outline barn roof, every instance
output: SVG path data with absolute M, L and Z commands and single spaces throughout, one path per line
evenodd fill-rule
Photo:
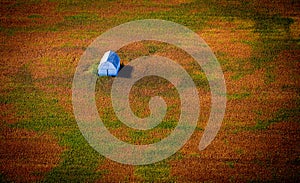
M 120 59 L 118 55 L 114 52 L 110 50 L 110 51 L 105 52 L 104 56 L 101 59 L 99 66 L 105 62 L 109 62 L 113 64 L 115 68 L 119 68 L 118 67 L 120 63 Z

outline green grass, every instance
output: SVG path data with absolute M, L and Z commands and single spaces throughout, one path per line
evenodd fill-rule
M 68 23 L 70 25 L 87 25 L 93 23 L 94 23 L 99 20 L 99 16 L 97 14 L 93 13 L 78 13 L 78 14 L 70 16 L 65 16 L 64 18 L 67 24 Z
M 230 77 L 232 78 L 230 79 L 235 80 L 239 80 L 244 77 L 245 74 L 243 72 L 239 72 L 234 75 Z
M 141 166 L 137 166 L 134 173 L 135 175 L 136 176 L 143 179 L 143 181 L 148 182 L 176 182 L 176 179 L 170 175 L 170 165 L 164 161 L 153 164 Z
M 216 15 L 216 17 L 211 17 L 219 19 L 221 18 L 227 22 L 231 22 L 238 18 L 243 21 L 245 25 L 239 26 L 238 29 L 250 29 L 255 34 L 259 34 L 259 40 L 254 42 L 252 41 L 243 41 L 247 44 L 251 46 L 253 50 L 250 59 L 245 59 L 246 63 L 251 63 L 253 67 L 252 69 L 255 70 L 263 68 L 267 70 L 265 78 L 265 83 L 268 84 L 272 83 L 275 79 L 272 69 L 273 62 L 275 61 L 279 53 L 284 50 L 288 50 L 291 45 L 295 45 L 298 41 L 291 37 L 290 27 L 294 22 L 293 18 L 282 16 L 278 11 L 274 9 L 274 14 L 270 15 L 268 9 L 261 7 L 261 11 L 258 11 L 259 8 L 252 5 L 252 3 L 247 3 L 243 2 L 239 4 L 234 6 L 229 3 L 220 5 L 214 1 L 198 1 L 185 6 L 193 6 L 195 8 L 201 9 L 201 6 L 208 7 L 207 13 L 205 11 L 206 16 L 212 15 Z M 232 70 L 235 66 L 232 64 L 225 64 L 225 70 Z M 238 66 L 234 71 L 240 70 L 245 75 L 249 71 L 241 70 L 242 66 Z M 233 76 L 232 80 L 233 79 L 240 79 L 243 75 L 238 73 Z M 252 73 L 253 71 L 249 72 Z
M 43 16 L 39 14 L 32 14 L 26 17 L 33 19 L 39 18 L 43 18 Z
M 6 35 L 8 36 L 12 36 L 16 34 L 14 33 L 19 30 L 15 29 L 17 28 L 8 28 L 1 26 L 0 27 L 0 32 L 2 32 Z
M 125 125 L 119 121 L 115 121 L 111 120 L 109 121 L 108 121 L 105 123 L 104 123 L 106 127 L 110 129 L 110 128 L 113 129 L 117 129 Z
M 234 100 L 238 100 L 247 98 L 251 96 L 251 93 L 249 92 L 245 92 L 241 93 L 237 93 L 231 94 L 227 94 L 227 98 L 230 99 Z
M 235 162 L 233 161 L 226 161 L 225 164 L 229 167 L 233 169 L 235 165 Z
M 293 22 L 293 19 L 289 18 L 284 18 L 279 15 L 269 16 L 260 15 L 256 16 L 253 16 L 253 18 L 256 23 L 254 31 L 255 32 L 260 34 L 260 38 L 259 42 L 253 44 L 253 52 L 252 56 L 250 60 L 253 65 L 255 69 L 259 69 L 264 68 L 266 69 L 265 76 L 265 84 L 269 84 L 275 81 L 275 75 L 273 70 L 274 68 L 274 62 L 278 57 L 279 54 L 284 50 L 290 49 L 290 46 L 294 44 L 298 41 L 291 38 L 290 31 L 290 26 Z
M 70 181 L 73 182 L 90 182 L 95 180 L 101 178 L 101 176 L 106 170 L 96 171 L 99 164 L 105 158 L 100 156 L 98 152 L 91 148 L 84 138 L 81 133 L 77 128 L 73 130 L 69 130 L 65 132 L 60 132 L 57 134 L 61 139 L 59 144 L 71 148 L 63 153 L 62 158 L 63 161 L 48 174 L 45 179 L 46 182 Z
M 256 126 L 249 127 L 246 129 L 251 130 L 264 130 L 268 129 L 269 126 L 275 123 L 281 122 L 285 122 L 289 121 L 294 122 L 299 122 L 298 118 L 300 114 L 300 108 L 299 106 L 294 108 L 288 109 L 283 108 L 279 110 L 275 113 L 275 117 L 271 118 L 273 119 L 266 120 L 262 120 L 258 119 L 256 124 L 254 125 Z
M 169 119 L 171 120 L 165 120 L 160 123 L 156 128 L 166 129 L 170 129 L 170 130 L 174 129 L 177 125 L 178 121 L 178 119 L 173 119 L 175 120 Z
M 152 43 L 148 41 L 144 43 L 148 51 L 149 55 L 151 55 L 159 51 L 161 52 L 162 50 L 163 52 L 164 44 L 152 44 Z
M 159 142 L 161 139 L 154 136 L 151 134 L 159 134 L 164 136 L 162 137 L 165 137 L 171 133 L 171 132 L 177 125 L 178 120 L 171 120 L 167 121 L 163 121 L 156 127 L 150 130 L 143 131 L 141 130 L 129 130 L 129 134 L 128 132 L 129 138 L 130 138 L 129 143 L 136 144 L 149 144 Z M 168 130 L 168 132 L 164 131 L 167 130 Z M 122 126 L 125 126 L 122 124 L 121 122 Z
M 208 81 L 204 72 L 200 72 L 199 74 L 194 74 L 191 76 L 196 86 L 197 87 L 198 87 L 206 91 L 209 91 L 209 86 Z
M 273 70 L 273 68 L 269 67 L 268 67 L 265 73 L 265 79 L 264 80 L 265 84 L 269 84 L 274 82 L 276 78 L 276 76 Z
M 239 155 L 243 155 L 244 154 L 244 150 L 241 148 L 237 149 L 234 151 Z
M 17 115 L 19 121 L 15 124 L 8 125 L 13 128 L 23 128 L 40 132 L 48 133 L 55 136 L 59 140 L 59 144 L 67 148 L 62 155 L 60 164 L 47 174 L 45 180 L 47 182 L 67 181 L 84 182 L 93 181 L 101 177 L 101 172 L 95 171 L 103 157 L 98 154 L 86 141 L 79 130 L 73 115 L 66 112 L 59 106 L 57 98 L 51 95 L 47 95 L 34 87 L 33 83 L 35 82 L 28 69 L 29 65 L 24 65 L 19 71 L 17 76 L 14 78 L 14 89 L 8 94 L 8 98 L 3 102 L 15 104 Z
M 109 5 L 109 3 L 114 1 L 116 0 L 48 0 L 51 2 L 55 2 L 58 4 L 57 9 L 58 12 L 81 10 L 89 9 L 94 7 L 100 9 Z
M 131 141 L 130 142 L 134 144 L 149 144 L 149 143 L 151 139 L 149 139 L 149 136 L 147 132 L 139 130 L 130 130 L 129 132 L 129 136 L 131 139 Z
M 56 32 L 60 30 L 60 29 L 61 28 L 56 25 L 48 25 L 38 24 L 34 26 L 22 27 L 14 26 L 16 27 L 6 27 L 0 26 L 0 32 L 6 33 L 4 34 L 8 36 L 13 36 L 17 34 L 18 33 L 25 33 L 42 32 Z
M 188 10 L 198 8 L 203 8 L 199 2 L 194 2 L 192 3 L 179 5 L 178 8 L 175 8 L 170 11 L 162 12 L 164 13 L 150 14 L 156 18 L 160 18 L 171 21 L 175 22 L 188 27 L 192 30 L 195 31 L 199 31 L 205 28 L 205 24 L 209 19 L 209 13 L 204 11 L 200 11 L 196 12 L 193 13 Z

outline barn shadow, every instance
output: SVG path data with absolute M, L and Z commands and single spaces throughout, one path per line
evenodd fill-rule
M 133 69 L 133 67 L 129 65 L 124 65 L 122 62 L 120 65 L 120 69 L 118 74 L 117 77 L 127 78 L 131 78 Z

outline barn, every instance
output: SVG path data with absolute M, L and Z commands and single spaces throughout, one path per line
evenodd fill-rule
M 114 52 L 110 50 L 110 51 L 105 52 L 105 53 L 101 59 L 101 60 L 98 66 L 98 75 L 101 76 L 117 76 L 118 72 L 120 68 L 120 59 L 118 55 Z

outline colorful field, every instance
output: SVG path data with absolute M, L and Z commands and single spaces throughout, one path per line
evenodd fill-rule
M 300 182 L 300 177 L 300 43 L 300 2 L 296 0 L 174 0 L 135 1 L 97 0 L 0 0 L 0 35 L 1 39 L 0 86 L 0 182 Z M 226 113 L 220 131 L 212 143 L 203 151 L 198 151 L 198 145 L 207 123 L 210 111 L 211 97 L 207 79 L 200 66 L 185 52 L 169 44 L 152 41 L 143 41 L 130 44 L 117 51 L 124 65 L 141 56 L 156 55 L 168 57 L 183 66 L 193 79 L 199 93 L 201 112 L 197 127 L 187 144 L 179 151 L 169 158 L 155 164 L 138 166 L 120 164 L 103 157 L 89 145 L 79 130 L 73 113 L 72 100 L 72 82 L 76 68 L 81 56 L 89 45 L 104 32 L 130 20 L 159 19 L 172 21 L 184 25 L 202 37 L 211 48 L 219 61 L 225 76 L 227 91 L 227 102 Z M 115 78 L 111 77 L 102 77 L 97 80 L 96 89 L 96 97 L 99 114 L 109 131 L 121 140 L 137 145 L 154 143 L 168 136 L 176 126 L 180 113 L 180 105 L 178 93 L 167 80 L 157 77 L 146 77 L 137 82 L 132 89 L 130 95 L 131 108 L 138 117 L 145 117 L 149 115 L 148 103 L 151 97 L 161 95 L 168 105 L 168 111 L 162 123 L 153 129 L 145 131 L 132 129 L 121 123 L 115 115 L 111 104 L 110 95 L 111 85 Z

